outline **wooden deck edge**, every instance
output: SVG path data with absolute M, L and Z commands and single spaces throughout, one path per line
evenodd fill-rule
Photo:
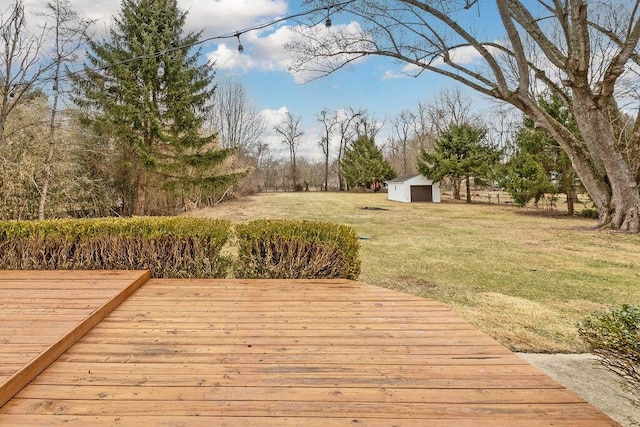
M 41 353 L 13 375 L 0 387 L 0 408 L 6 403 L 58 358 L 123 302 L 129 298 L 134 292 L 150 279 L 150 271 L 144 271 L 140 276 L 112 298 L 93 312 L 68 332 L 59 340 Z

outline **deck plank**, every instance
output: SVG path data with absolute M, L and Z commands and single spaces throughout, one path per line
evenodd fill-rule
M 148 271 L 34 271 L 0 270 L 0 350 L 1 360 L 5 363 L 0 378 L 0 407 L 6 402 L 97 324 L 116 307 L 125 300 L 149 278 Z
M 460 318 L 442 304 L 351 281 L 337 280 L 193 280 L 151 279 L 0 409 L 0 425 L 132 425 L 323 426 L 466 426 L 540 426 L 547 425 L 586 426 L 616 425 L 612 420 Z M 30 344 L 14 338 L 12 348 L 24 351 Z M 11 327 L 1 324 L 0 331 L 10 332 L 24 329 L 24 324 Z M 29 316 L 38 314 L 35 307 L 26 309 Z M 13 362 L 0 356 L 0 362 L 8 366 Z M 42 329 L 36 328 L 36 336 L 45 337 Z

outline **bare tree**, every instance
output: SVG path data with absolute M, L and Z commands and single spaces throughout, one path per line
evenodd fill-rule
M 410 166 L 410 154 L 412 150 L 410 148 L 411 143 L 416 140 L 415 136 L 412 129 L 414 121 L 414 114 L 407 110 L 403 110 L 398 116 L 391 120 L 392 129 L 393 135 L 390 142 L 391 144 L 391 150 L 394 158 L 399 158 L 399 168 L 395 168 L 400 171 L 400 175 L 407 175 L 413 169 L 413 165 Z
M 275 131 L 283 137 L 282 141 L 287 147 L 289 152 L 291 177 L 294 190 L 298 190 L 300 188 L 298 182 L 298 173 L 296 165 L 296 155 L 300 142 L 300 138 L 304 133 L 299 130 L 301 118 L 300 116 L 295 116 L 289 112 L 287 112 L 285 120 L 280 124 L 274 127 Z
M 53 20 L 52 30 L 54 37 L 53 67 L 51 76 L 53 100 L 49 121 L 48 147 L 43 166 L 44 172 L 40 192 L 38 217 L 41 221 L 45 216 L 45 209 L 50 182 L 52 178 L 52 166 L 56 141 L 55 133 L 59 99 L 64 83 L 61 79 L 61 69 L 77 59 L 76 53 L 81 47 L 87 36 L 87 31 L 93 22 L 82 18 L 73 8 L 68 0 L 55 0 L 46 5 L 47 12 L 46 16 Z
M 619 103 L 629 100 L 629 86 L 637 91 L 637 69 L 640 64 L 640 0 L 631 1 L 541 0 L 532 3 L 518 0 L 501 0 L 477 2 L 481 14 L 497 12 L 505 39 L 497 43 L 494 36 L 485 40 L 473 34 L 477 12 L 468 8 L 469 0 L 436 1 L 400 0 L 354 0 L 341 6 L 342 13 L 350 13 L 359 19 L 359 31 L 320 31 L 316 26 L 301 31 L 304 36 L 290 46 L 297 56 L 293 69 L 327 74 L 341 68 L 346 64 L 370 55 L 381 55 L 407 63 L 419 74 L 426 71 L 449 77 L 485 95 L 511 104 L 533 119 L 537 126 L 547 131 L 567 153 L 576 172 L 598 210 L 600 225 L 640 233 L 640 157 L 636 148 L 640 143 L 640 110 L 636 99 L 626 106 L 636 112 L 631 150 L 626 150 L 621 137 L 625 121 Z M 547 113 L 539 103 L 539 95 L 546 92 L 559 97 L 575 119 L 579 132 L 577 136 Z M 325 0 L 308 0 L 305 5 L 326 6 Z M 467 61 L 471 52 L 477 60 Z
M 319 143 L 324 155 L 324 173 L 323 190 L 328 191 L 330 157 L 331 139 L 335 128 L 338 124 L 338 117 L 337 112 L 331 112 L 327 109 L 323 109 L 318 116 L 318 121 L 323 125 L 323 134 Z
M 16 0 L 7 10 L 0 10 L 0 145 L 4 144 L 7 119 L 9 115 L 20 102 L 30 93 L 34 90 L 44 74 L 51 68 L 52 64 L 42 62 L 42 53 L 46 28 L 39 34 L 32 34 L 27 31 L 23 0 Z
M 459 126 L 465 124 L 473 124 L 479 120 L 478 115 L 472 112 L 472 104 L 471 99 L 463 94 L 459 87 L 445 88 L 439 91 L 433 99 L 427 101 L 425 105 L 428 119 L 431 126 L 431 132 L 437 135 L 447 130 L 452 126 Z
M 358 132 L 358 123 L 365 113 L 363 110 L 357 110 L 350 108 L 347 110 L 342 110 L 337 113 L 337 130 L 339 139 L 338 140 L 338 152 L 336 164 L 339 184 L 339 191 L 344 191 L 346 188 L 346 181 L 342 169 L 342 160 L 348 144 L 354 139 Z
M 352 123 L 354 124 L 357 136 L 364 135 L 373 140 L 375 140 L 376 136 L 384 126 L 384 122 L 379 122 L 374 115 L 365 110 L 360 110 L 358 119 Z
M 227 78 L 217 83 L 210 120 L 213 131 L 217 132 L 218 138 L 223 148 L 234 148 L 238 159 L 242 162 L 246 162 L 249 157 L 256 157 L 260 148 L 260 141 L 266 129 L 266 124 L 264 118 L 252 103 L 246 89 L 240 82 Z
M 411 126 L 414 137 L 419 150 L 433 151 L 434 148 L 435 136 L 429 116 L 428 111 L 428 105 L 423 102 L 419 102 L 414 112 L 411 112 L 412 117 Z

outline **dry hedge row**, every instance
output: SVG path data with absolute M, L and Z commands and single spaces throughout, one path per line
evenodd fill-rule
M 238 238 L 239 256 L 236 277 L 249 278 L 337 278 L 357 279 L 360 272 L 360 262 L 358 258 L 359 245 L 357 236 L 351 227 L 336 224 L 298 220 L 257 220 L 236 226 L 236 234 Z
M 246 278 L 357 278 L 360 268 L 357 237 L 351 228 L 335 224 L 305 221 L 272 220 L 268 221 L 254 221 L 236 226 L 236 239 L 232 239 L 234 230 L 230 221 L 192 218 L 110 218 L 71 220 L 27 221 L 0 221 L 0 269 L 149 269 L 152 277 L 197 278 L 216 278 L 232 276 Z M 229 251 L 222 250 L 231 241 L 236 241 L 238 256 L 234 258 Z

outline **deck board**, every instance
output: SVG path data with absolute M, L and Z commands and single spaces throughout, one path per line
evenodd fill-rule
M 148 279 L 148 271 L 38 271 L 0 270 L 0 407 L 41 372 Z
M 536 426 L 547 425 L 590 426 L 616 425 L 612 420 L 438 303 L 351 281 L 235 280 L 193 280 L 151 279 L 0 409 L 0 425 L 163 425 L 292 426 L 465 426 Z M 30 344 L 14 337 L 13 348 L 25 350 Z M 0 331 L 24 330 L 24 325 L 8 326 L 0 322 Z M 0 354 L 0 366 L 10 366 L 13 362 Z M 46 336 L 37 327 L 36 337 Z

